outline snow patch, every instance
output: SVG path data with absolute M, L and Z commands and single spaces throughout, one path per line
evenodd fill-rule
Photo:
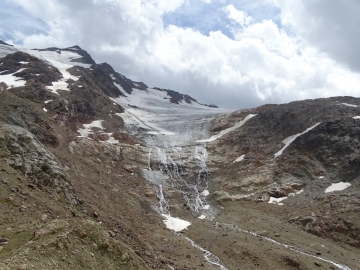
M 288 194 L 288 197 L 298 195 L 304 192 L 304 190 L 303 189 L 299 190 L 294 190 L 296 191 Z
M 343 105 L 350 107 L 358 107 L 358 105 L 346 103 L 340 103 Z
M 83 124 L 84 128 L 78 128 L 80 129 L 76 131 L 82 135 L 78 137 L 86 137 L 90 134 L 93 134 L 92 128 L 98 128 L 102 130 L 103 130 L 102 124 L 103 120 L 96 120 L 88 124 Z
M 281 203 L 282 201 L 288 198 L 289 197 L 284 197 L 278 198 L 270 197 L 269 201 L 268 203 L 280 205 L 283 205 L 283 203 Z
M 322 122 L 320 122 L 305 130 L 304 132 L 293 135 L 286 138 L 282 141 L 285 145 L 281 150 L 274 154 L 275 158 L 276 158 L 281 155 L 282 155 L 283 151 L 298 137 L 306 133 L 314 128 Z
M 202 215 L 197 218 L 199 219 L 206 219 L 206 216 L 204 215 Z
M 338 183 L 334 183 L 325 190 L 325 194 L 326 193 L 337 191 L 341 191 L 346 189 L 351 186 L 351 183 L 340 182 Z
M 52 101 L 53 100 L 48 100 L 43 102 L 45 103 L 46 104 Z
M 245 117 L 245 118 L 234 125 L 234 126 L 221 131 L 217 134 L 208 139 L 203 140 L 199 140 L 196 142 L 211 142 L 234 130 L 241 127 L 243 125 L 250 119 L 255 116 L 257 115 L 255 114 L 249 114 L 249 115 Z
M 233 163 L 243 161 L 245 157 L 245 155 L 241 155 L 241 156 L 234 160 Z
M 360 119 L 360 116 L 354 116 L 353 119 Z
M 208 190 L 205 190 L 199 194 L 203 196 L 205 197 L 209 195 L 210 194 Z
M 18 63 L 23 64 L 29 64 L 29 62 L 21 61 Z
M 43 111 L 47 112 L 47 109 L 45 108 L 43 108 Z
M 14 76 L 13 75 L 22 71 L 26 69 L 24 68 L 22 68 L 17 71 L 11 74 L 1 75 L 0 76 L 0 81 L 5 83 L 9 88 L 20 87 L 25 86 L 26 82 L 26 81 L 21 78 Z
M 107 134 L 111 137 L 107 140 L 105 141 L 104 142 L 112 144 L 117 144 L 120 142 L 117 140 L 113 137 L 112 138 L 112 133 L 105 133 Z
M 187 228 L 191 223 L 187 221 L 177 218 L 172 217 L 169 215 L 162 214 L 164 215 L 162 215 L 165 219 L 163 221 L 167 228 L 176 232 L 179 232 Z

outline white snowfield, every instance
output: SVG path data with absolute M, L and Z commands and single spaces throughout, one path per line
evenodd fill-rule
M 346 189 L 351 186 L 351 183 L 344 182 L 340 182 L 338 183 L 334 183 L 325 190 L 325 194 L 326 193 L 337 191 L 341 191 Z
M 245 124 L 248 120 L 257 115 L 255 114 L 250 114 L 247 116 L 242 120 L 237 123 L 233 126 L 224 130 L 220 131 L 218 134 L 214 135 L 208 139 L 200 140 L 196 141 L 199 142 L 211 142 L 234 130 L 239 128 Z
M 276 158 L 281 155 L 282 155 L 283 151 L 298 137 L 306 133 L 314 128 L 322 122 L 320 122 L 305 130 L 304 132 L 293 135 L 286 138 L 282 141 L 285 145 L 283 148 L 276 153 L 274 155 L 275 159 Z
M 69 86 L 67 82 L 70 79 L 77 81 L 79 78 L 70 74 L 67 70 L 68 69 L 75 66 L 80 66 L 86 68 L 90 68 L 91 65 L 82 63 L 75 62 L 71 62 L 71 60 L 75 59 L 83 57 L 76 52 L 77 49 L 74 49 L 74 52 L 66 51 L 41 51 L 33 50 L 25 48 L 16 48 L 9 46 L 4 45 L 0 45 L 0 58 L 12 53 L 19 51 L 25 52 L 42 60 L 50 64 L 59 70 L 62 74 L 63 78 L 57 81 L 52 82 L 52 86 L 47 86 L 47 89 L 56 94 L 58 94 L 57 90 L 69 91 Z M 6 83 L 10 88 L 17 87 L 25 85 L 25 81 L 22 80 L 9 74 L 10 75 L 0 75 L 0 80 Z M 29 62 L 22 61 L 18 63 L 25 65 Z M 39 76 L 43 74 L 35 74 Z
M 27 68 L 22 68 L 17 71 L 11 74 L 1 75 L 1 72 L 0 75 L 0 82 L 4 82 L 9 88 L 20 87 L 25 86 L 26 82 L 26 81 L 21 78 L 14 76 L 16 74 L 26 69 Z

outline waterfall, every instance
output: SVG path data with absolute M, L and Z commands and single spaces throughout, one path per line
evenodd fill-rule
M 159 161 L 159 169 L 163 174 L 167 174 L 169 177 L 169 183 L 173 189 L 179 192 L 183 197 L 185 202 L 190 208 L 192 212 L 198 213 L 204 206 L 204 201 L 205 199 L 200 196 L 201 192 L 202 192 L 208 188 L 208 184 L 211 179 L 211 174 L 208 169 L 206 163 L 207 157 L 208 155 L 205 147 L 199 146 L 195 146 L 195 152 L 193 158 L 195 162 L 200 168 L 197 174 L 195 181 L 183 177 L 184 170 L 184 166 L 181 161 L 181 156 L 179 151 L 176 147 L 171 149 L 170 153 L 166 153 L 166 150 L 162 148 L 157 148 L 157 152 Z M 176 157 L 180 160 L 180 164 L 178 164 L 173 160 L 172 156 Z

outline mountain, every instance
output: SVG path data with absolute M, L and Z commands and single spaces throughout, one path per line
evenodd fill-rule
M 358 214 L 360 210 L 359 179 L 360 175 L 359 140 L 360 99 L 353 97 L 336 97 L 292 102 L 288 104 L 268 104 L 255 108 L 234 111 L 201 104 L 191 97 L 168 89 L 152 88 L 141 82 L 135 82 L 118 73 L 108 63 L 97 64 L 86 51 L 77 46 L 67 48 L 23 49 L 0 43 L 0 214 L 0 269 L 318 269 L 357 269 L 360 265 L 358 254 L 360 246 Z

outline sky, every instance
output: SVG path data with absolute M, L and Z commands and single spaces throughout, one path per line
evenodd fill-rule
M 0 39 L 20 47 L 33 48 L 57 47 L 62 48 L 78 45 L 90 53 L 97 63 L 107 62 L 117 71 L 135 81 L 141 81 L 152 87 L 170 89 L 192 96 L 200 102 L 228 108 L 249 108 L 268 103 L 282 103 L 298 100 L 334 96 L 360 96 L 360 11 L 360 1 L 354 0 L 170 0 L 2 0 L 0 4 Z

